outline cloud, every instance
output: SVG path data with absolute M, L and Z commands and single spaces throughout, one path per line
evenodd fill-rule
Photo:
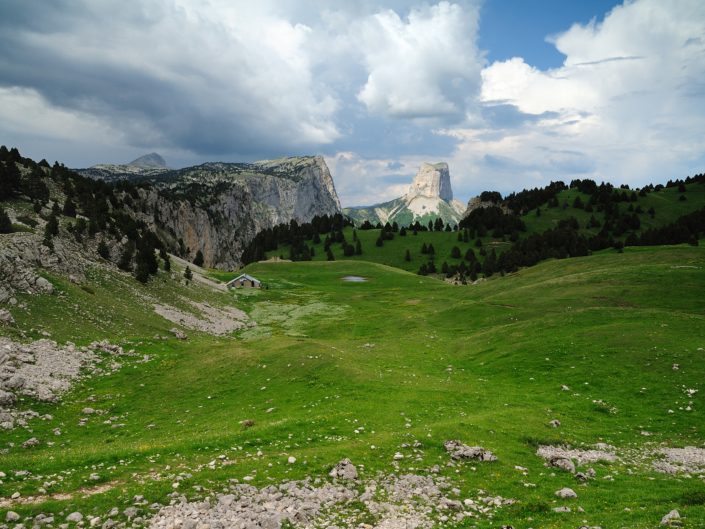
M 471 5 L 466 9 L 456 4 L 442 2 L 437 5 L 412 9 L 405 20 L 392 10 L 385 10 L 356 24 L 353 29 L 353 39 L 361 53 L 368 75 L 367 82 L 357 96 L 369 111 L 378 113 L 389 119 L 448 118 L 458 120 L 463 119 L 467 103 L 479 90 L 480 76 L 483 60 L 476 45 L 479 14 L 477 6 Z
M 333 119 L 339 103 L 332 91 L 314 80 L 305 47 L 312 30 L 308 26 L 283 19 L 265 3 L 144 0 L 138 3 L 73 1 L 45 10 L 42 2 L 13 2 L 9 9 L 15 19 L 1 28 L 0 45 L 4 56 L 0 68 L 0 86 L 34 89 L 52 107 L 71 113 L 89 114 L 121 132 L 130 144 L 174 148 L 205 154 L 267 151 L 266 142 L 280 150 L 328 144 L 341 135 Z M 57 25 L 47 23 L 56 14 Z
M 705 45 L 702 38 L 705 25 L 705 4 L 696 0 L 669 2 L 654 0 L 639 0 L 615 7 L 600 24 L 574 25 L 567 31 L 549 39 L 566 58 L 562 67 L 546 71 L 533 67 L 519 57 L 491 64 L 482 71 L 482 89 L 478 104 L 482 119 L 472 126 L 448 127 L 439 132 L 455 137 L 461 143 L 449 162 L 459 169 L 460 189 L 475 192 L 491 188 L 505 192 L 545 184 L 551 180 L 585 178 L 638 185 L 661 182 L 701 171 L 702 156 L 705 151 L 705 100 L 702 96 L 705 83 Z

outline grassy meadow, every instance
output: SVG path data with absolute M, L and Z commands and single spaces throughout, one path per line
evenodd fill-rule
M 663 447 L 703 446 L 703 381 L 705 373 L 705 248 L 693 247 L 626 248 L 622 255 L 610 250 L 591 257 L 552 261 L 474 286 L 456 286 L 414 274 L 420 263 L 420 252 L 410 264 L 403 261 L 403 250 L 431 238 L 439 265 L 457 242 L 457 233 L 421 233 L 384 242 L 387 255 L 369 253 L 377 233 L 359 231 L 365 254 L 326 263 L 318 253 L 312 262 L 254 264 L 244 269 L 270 288 L 224 293 L 195 280 L 187 285 L 162 273 L 144 287 L 125 275 L 96 268 L 87 275 L 93 294 L 60 278 L 47 275 L 58 291 L 51 297 L 17 296 L 28 309 L 12 311 L 18 326 L 2 333 L 17 340 L 39 326 L 61 344 L 69 339 L 81 347 L 105 338 L 150 357 L 123 357 L 124 366 L 108 375 L 85 378 L 57 406 L 22 399 L 17 408 L 54 416 L 52 420 L 33 419 L 26 429 L 0 431 L 0 446 L 16 445 L 0 459 L 2 520 L 9 509 L 26 516 L 42 513 L 104 513 L 112 507 L 126 507 L 138 493 L 149 502 L 169 503 L 166 494 L 176 490 L 192 498 L 227 490 L 228 479 L 248 480 L 259 488 L 285 479 L 324 478 L 333 464 L 348 456 L 365 477 L 395 470 L 390 464 L 402 443 L 420 441 L 425 448 L 400 462 L 399 473 L 418 472 L 437 464 L 462 492 L 457 499 L 476 497 L 478 489 L 518 501 L 499 510 L 493 520 L 463 520 L 461 526 L 535 528 L 592 526 L 611 527 L 655 527 L 666 512 L 678 508 L 685 528 L 705 525 L 705 483 L 697 476 L 654 473 L 648 452 Z M 259 325 L 221 338 L 186 329 L 190 341 L 154 339 L 176 326 L 152 312 L 154 302 L 189 309 L 189 300 L 245 310 Z M 536 452 L 538 445 L 568 445 L 579 448 L 598 443 L 610 444 L 623 460 L 590 464 L 598 475 L 584 487 L 569 473 L 544 467 Z M 455 438 L 493 451 L 500 461 L 448 467 L 443 441 Z M 574 488 L 579 499 L 561 500 L 553 493 L 564 487 Z M 236 274 L 212 271 L 207 275 L 219 283 Z M 33 436 L 42 443 L 24 450 L 18 444 Z M 100 417 L 80 413 L 87 406 L 108 412 Z M 347 275 L 364 276 L 367 282 L 342 282 Z M 103 422 L 110 416 L 126 426 L 117 429 Z M 552 507 L 571 506 L 572 513 L 554 513 Z M 31 476 L 15 476 L 17 470 L 28 470 Z M 364 261 L 372 255 L 380 256 L 377 263 Z M 23 501 L 8 500 L 17 491 Z M 560 428 L 547 424 L 557 418 Z

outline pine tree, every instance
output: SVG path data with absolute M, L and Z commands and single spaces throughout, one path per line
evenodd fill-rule
M 468 241 L 469 243 L 469 238 L 467 229 L 466 228 L 463 232 L 463 242 L 467 243 Z
M 451 251 L 451 257 L 455 259 L 460 259 L 461 255 L 461 253 L 459 247 L 455 246 L 454 246 Z
M 327 260 L 330 261 L 335 261 L 335 260 L 334 256 L 332 252 L 329 247 L 327 254 Z
M 203 254 L 201 250 L 198 250 L 194 259 L 193 264 L 199 267 L 202 267 L 204 263 L 204 258 Z
M 466 261 L 470 262 L 476 260 L 476 257 L 473 249 L 472 248 L 468 248 L 464 257 Z
M 356 245 L 356 249 L 355 250 L 357 255 L 362 255 L 362 249 L 361 242 L 358 238 Z
M 478 238 L 475 243 L 475 246 L 479 248 L 482 247 L 482 240 L 479 238 Z
M 149 272 L 149 267 L 147 263 L 143 262 L 138 265 L 136 270 L 135 279 L 140 282 L 146 284 L 148 281 L 150 273 Z
M 457 241 L 459 242 L 463 242 L 463 236 L 461 232 L 458 232 Z
M 449 271 L 449 267 L 447 263 L 447 262 L 444 261 L 442 265 L 441 270 L 442 273 L 447 274 Z
M 426 254 L 428 253 L 428 249 L 426 243 L 424 242 L 422 246 L 421 251 L 422 254 Z
M 411 260 L 410 252 L 408 248 L 405 253 L 405 261 L 410 262 Z
M 536 212 L 536 216 L 539 217 L 541 216 L 541 211 L 540 207 L 537 207 Z
M 376 246 L 380 247 L 383 246 L 383 240 L 382 236 L 379 236 L 376 241 Z
M 167 253 L 164 259 L 164 270 L 168 273 L 171 269 L 170 257 Z
M 428 253 L 432 255 L 436 254 L 435 253 L 435 247 L 434 249 L 433 244 L 429 244 L 428 249 Z
M 406 228 L 404 227 L 402 227 L 399 232 L 399 236 L 405 236 L 407 235 Z
M 301 261 L 311 261 L 311 256 L 307 245 L 304 245 L 303 251 L 301 255 Z
M 75 218 L 76 216 L 76 206 L 75 204 L 69 196 L 64 204 L 63 211 L 63 215 L 69 217 Z
M 313 239 L 313 243 L 315 244 L 319 244 L 321 243 L 321 239 L 319 233 L 316 231 L 314 234 Z
M 354 242 L 358 240 L 357 232 L 354 228 L 353 233 L 353 242 Z
M 428 273 L 435 273 L 437 272 L 435 264 L 433 260 L 430 260 L 427 265 Z
M 184 275 L 185 279 L 190 280 L 193 278 L 193 274 L 189 266 L 187 266 L 184 272 Z

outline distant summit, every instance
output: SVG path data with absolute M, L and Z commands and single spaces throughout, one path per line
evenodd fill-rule
M 149 166 L 166 167 L 166 163 L 164 159 L 158 154 L 154 152 L 140 157 L 127 164 L 128 165 L 140 165 Z
M 441 217 L 445 223 L 457 224 L 466 208 L 463 204 L 453 198 L 448 163 L 431 164 L 423 162 L 414 178 L 406 195 L 392 201 L 363 208 L 346 208 L 342 211 L 360 224 L 366 220 L 374 224 L 390 222 L 396 222 L 400 225 L 409 225 L 415 221 L 419 221 L 425 224 L 429 221 Z

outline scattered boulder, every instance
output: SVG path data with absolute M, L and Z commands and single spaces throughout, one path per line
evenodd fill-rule
M 554 456 L 548 459 L 548 467 L 558 468 L 575 474 L 575 466 L 572 460 L 568 458 L 560 456 Z
M 13 317 L 9 311 L 7 310 L 0 310 L 0 324 L 4 326 L 9 326 L 15 323 L 15 321 Z
M 170 331 L 177 339 L 182 340 L 187 340 L 188 338 L 187 334 L 179 329 L 175 328 L 171 328 Z
M 66 521 L 75 523 L 79 522 L 83 519 L 83 515 L 79 512 L 77 511 L 70 514 L 66 517 Z
M 95 410 L 91 408 L 87 407 L 88 408 L 84 408 L 82 411 L 83 414 L 91 414 L 95 413 Z
M 578 498 L 577 494 L 571 489 L 567 487 L 555 492 L 556 495 L 559 496 L 564 499 L 567 498 Z
M 571 512 L 571 509 L 568 507 L 563 506 L 565 507 L 559 507 L 551 509 L 555 512 L 560 513 L 567 513 Z
M 17 401 L 17 396 L 12 393 L 2 390 L 0 390 L 0 406 L 7 407 L 11 407 L 15 405 Z
M 123 512 L 124 516 L 128 518 L 128 520 L 137 516 L 138 512 L 137 508 L 133 507 L 129 507 Z
M 565 391 L 569 391 L 571 389 L 567 386 L 562 384 L 561 389 Z
M 471 447 L 458 440 L 449 440 L 444 442 L 444 446 L 451 458 L 456 460 L 467 459 L 477 459 L 481 461 L 498 461 L 497 457 L 493 455 L 491 451 L 488 451 L 481 447 L 477 446 Z
M 12 511 L 8 511 L 6 515 L 6 522 L 11 523 L 18 521 L 20 518 L 19 514 L 16 514 L 18 513 Z
M 52 283 L 51 283 L 46 279 L 42 277 L 38 277 L 35 282 L 35 287 L 43 293 L 48 295 L 52 295 L 54 291 L 54 287 Z
M 33 437 L 22 443 L 21 446 L 24 448 L 29 448 L 37 445 L 41 443 L 37 440 L 37 439 Z
M 339 462 L 329 474 L 330 477 L 335 478 L 340 478 L 348 480 L 354 480 L 358 478 L 358 473 L 356 467 L 351 463 L 350 459 L 346 458 Z
M 558 420 L 553 420 L 549 422 L 549 425 L 555 428 L 556 428 L 562 425 L 561 424 Z
M 671 525 L 680 523 L 680 516 L 678 511 L 674 509 L 664 516 L 661 521 L 659 525 Z
M 45 402 L 54 402 L 57 400 L 57 396 L 48 388 L 42 385 L 37 388 L 36 392 L 38 400 Z

